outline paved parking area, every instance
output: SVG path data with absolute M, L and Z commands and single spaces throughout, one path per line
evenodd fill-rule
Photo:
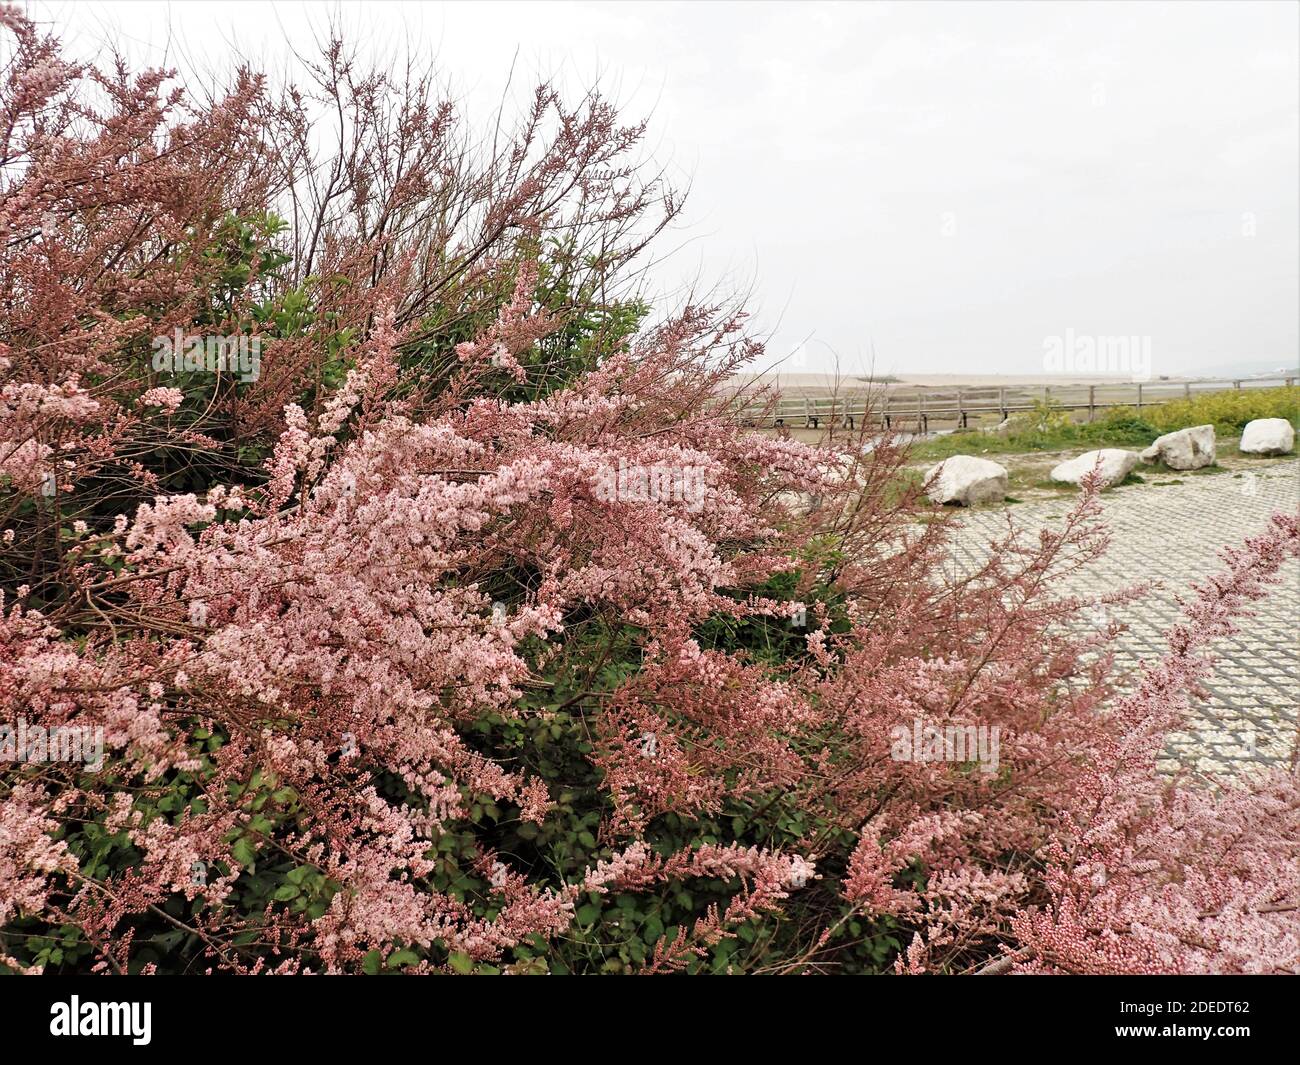
M 1119 638 L 1117 665 L 1127 670 L 1162 652 L 1161 632 L 1178 617 L 1174 596 L 1193 580 L 1220 570 L 1217 550 L 1262 530 L 1273 511 L 1294 511 L 1300 503 L 1300 459 L 1260 462 L 1247 471 L 1149 477 L 1147 483 L 1112 490 L 1103 495 L 1104 519 L 1113 534 L 1108 555 L 1071 579 L 1065 591 L 1083 596 L 1112 591 L 1144 579 L 1161 582 L 1144 600 L 1114 609 L 1115 617 L 1129 627 Z M 1295 767 L 1300 711 L 1300 559 L 1287 562 L 1282 581 L 1240 626 L 1240 632 L 1215 644 L 1218 660 L 1207 700 L 1198 701 L 1185 731 L 1169 737 L 1166 767 L 1180 763 L 1196 771 L 1217 775 L 1244 773 L 1258 766 Z M 1065 515 L 1072 497 L 1064 496 L 998 508 L 973 510 L 966 516 L 955 546 L 957 561 L 978 559 L 989 538 L 1005 531 L 1006 514 L 1028 529 Z

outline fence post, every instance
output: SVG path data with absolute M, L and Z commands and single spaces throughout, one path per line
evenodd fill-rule
M 1095 415 L 1095 385 L 1090 385 L 1088 391 L 1089 395 L 1088 406 L 1088 419 L 1090 423 L 1094 421 Z
M 1006 407 L 1005 394 L 1005 387 L 999 387 L 998 392 L 998 399 L 1001 418 L 1004 421 L 1008 419 L 1008 415 Z
M 1191 389 L 1190 382 L 1186 382 L 1188 383 L 1184 383 L 1184 399 L 1190 399 Z
M 1137 383 L 1137 409 L 1140 413 L 1142 409 L 1143 403 L 1143 387 L 1141 383 Z

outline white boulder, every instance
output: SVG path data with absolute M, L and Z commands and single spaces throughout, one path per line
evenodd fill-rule
M 937 503 L 959 503 L 965 505 L 999 501 L 1005 498 L 1008 484 L 1007 470 L 998 463 L 972 456 L 956 455 L 943 460 L 925 472 L 928 498 Z
M 1096 467 L 1100 467 L 1101 486 L 1105 487 L 1123 481 L 1141 460 L 1136 452 L 1122 449 L 1109 448 L 1089 452 L 1059 464 L 1051 470 L 1050 476 L 1053 481 L 1078 485 Z
M 1180 430 L 1161 436 L 1148 448 L 1142 452 L 1140 457 L 1147 462 L 1161 461 L 1172 470 L 1192 470 L 1213 464 L 1216 459 L 1214 426 L 1208 424 Z
M 1239 448 L 1244 453 L 1263 455 L 1280 455 L 1290 453 L 1294 447 L 1295 433 L 1291 423 L 1286 419 L 1280 418 L 1254 419 L 1245 426 Z

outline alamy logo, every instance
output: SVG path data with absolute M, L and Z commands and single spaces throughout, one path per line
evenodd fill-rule
M 15 724 L 0 723 L 0 761 L 37 763 L 56 762 L 83 762 L 90 771 L 97 771 L 102 768 L 104 756 L 104 732 L 102 727 L 66 726 L 49 727 L 29 724 L 21 716 Z
M 1128 374 L 1135 383 L 1151 379 L 1151 336 L 1104 336 L 1076 335 L 1073 329 L 1067 329 L 1063 336 L 1049 336 L 1044 339 L 1044 368 L 1046 372 L 1056 374 Z
M 617 470 L 610 466 L 604 467 L 596 477 L 596 498 L 606 502 L 684 502 L 687 510 L 696 513 L 703 509 L 707 489 L 706 468 L 701 466 L 678 466 L 659 464 L 648 466 L 627 463 L 626 458 L 620 458 Z
M 158 336 L 153 339 L 153 369 L 158 372 L 176 373 L 183 372 L 238 372 L 244 382 L 256 380 L 260 374 L 260 337 L 243 335 L 217 336 L 185 335 L 178 326 L 172 336 Z
M 909 726 L 902 724 L 891 728 L 891 758 L 896 761 L 921 763 L 938 762 L 970 763 L 978 762 L 982 773 L 996 773 L 1000 758 L 1000 726 L 968 725 L 947 724 L 941 727 L 929 724 L 918 718 Z
M 69 1002 L 56 1002 L 51 1005 L 50 1033 L 54 1036 L 130 1036 L 134 1045 L 140 1046 L 149 1045 L 151 1038 L 151 1003 L 101 1002 L 81 1002 L 78 996 L 72 995 Z

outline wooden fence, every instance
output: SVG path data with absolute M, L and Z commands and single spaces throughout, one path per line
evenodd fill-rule
M 1290 386 L 1297 382 L 1297 375 L 1228 380 L 1121 382 L 1088 385 L 979 387 L 903 390 L 898 386 L 884 384 L 828 397 L 783 397 L 767 407 L 736 401 L 744 423 L 758 428 L 857 428 L 865 424 L 928 434 L 932 421 L 963 428 L 983 422 L 1005 420 L 1014 414 L 1033 410 L 1045 403 L 1070 412 L 1086 412 L 1087 421 L 1093 421 L 1099 411 L 1125 406 L 1137 408 L 1212 392 Z

